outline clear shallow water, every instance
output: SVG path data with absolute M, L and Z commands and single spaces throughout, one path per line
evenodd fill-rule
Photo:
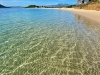
M 100 25 L 97 24 L 87 20 L 80 16 L 76 15 L 75 14 L 60 10 L 46 9 L 0 9 L 0 75 L 99 75 L 100 73 Z

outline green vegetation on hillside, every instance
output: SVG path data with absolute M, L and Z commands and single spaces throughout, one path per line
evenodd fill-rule
M 71 5 L 67 6 L 67 8 L 72 8 L 76 6 L 77 5 Z
M 34 5 L 30 5 L 28 6 L 24 8 L 39 8 L 39 6 Z

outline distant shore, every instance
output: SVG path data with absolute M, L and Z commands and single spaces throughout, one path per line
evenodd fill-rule
M 64 10 L 77 14 L 87 18 L 100 24 L 100 11 L 92 10 L 88 10 L 80 9 L 68 8 L 61 8 L 61 10 Z

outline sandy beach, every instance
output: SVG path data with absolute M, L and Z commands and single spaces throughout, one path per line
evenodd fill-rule
M 89 19 L 100 24 L 100 11 L 90 10 L 79 9 L 69 8 L 61 8 L 61 10 L 65 10 L 76 14 L 80 15 Z

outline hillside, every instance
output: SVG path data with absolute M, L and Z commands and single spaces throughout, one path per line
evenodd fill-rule
M 81 4 L 74 7 L 75 8 L 81 9 L 92 10 L 100 10 L 100 2 L 90 2 L 86 4 Z
M 68 4 L 63 3 L 59 3 L 55 5 L 47 5 L 47 7 L 52 7 L 50 8 L 55 7 L 66 7 L 70 5 Z
M 30 5 L 28 6 L 24 8 L 39 8 L 39 6 L 34 5 Z

